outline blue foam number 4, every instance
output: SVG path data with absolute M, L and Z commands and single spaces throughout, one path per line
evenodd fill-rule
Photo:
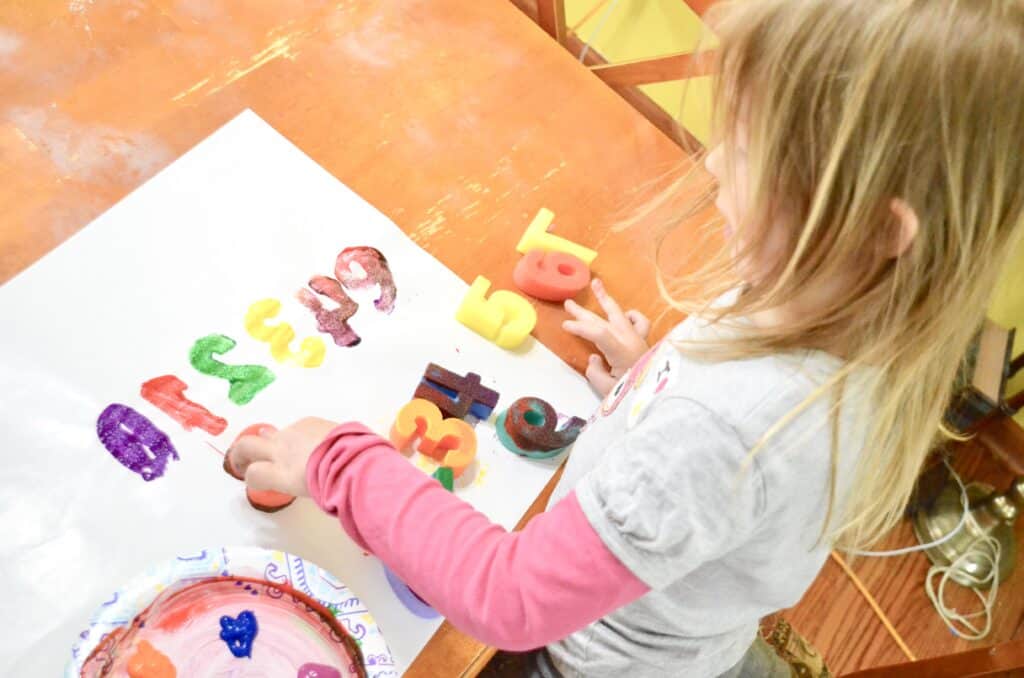
M 276 377 L 271 370 L 261 365 L 227 365 L 217 360 L 213 356 L 227 353 L 236 346 L 236 342 L 228 336 L 213 334 L 197 340 L 190 350 L 190 361 L 193 367 L 201 373 L 227 380 L 230 384 L 229 399 L 236 404 L 243 405 L 251 401 L 255 395 L 274 381 Z

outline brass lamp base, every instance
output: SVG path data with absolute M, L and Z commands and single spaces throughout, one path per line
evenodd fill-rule
M 939 545 L 925 550 L 925 554 L 936 565 L 947 566 L 969 551 L 985 549 L 982 553 L 994 556 L 984 544 L 975 544 L 980 537 L 989 536 L 997 540 L 1001 546 L 998 564 L 998 582 L 1004 582 L 1014 569 L 1016 544 L 1013 532 L 1013 522 L 1017 514 L 1017 508 L 1007 496 L 994 494 L 994 488 L 986 484 L 976 482 L 966 485 L 973 521 L 968 521 L 954 537 Z M 963 511 L 960 487 L 951 478 L 930 509 L 918 511 L 913 520 L 915 536 L 922 545 L 937 541 L 954 530 L 960 522 Z M 949 578 L 965 587 L 978 588 L 977 581 L 984 580 L 991 575 L 991 562 L 980 554 L 966 557 L 961 568 L 949 573 Z

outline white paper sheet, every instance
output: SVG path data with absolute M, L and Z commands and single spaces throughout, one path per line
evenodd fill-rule
M 362 420 L 385 435 L 396 411 L 408 400 L 429 361 L 463 374 L 473 370 L 502 395 L 498 410 L 524 395 L 544 396 L 561 412 L 586 416 L 597 403 L 582 378 L 535 341 L 527 352 L 509 353 L 483 340 L 453 319 L 467 286 L 378 212 L 248 110 L 197 146 L 45 258 L 0 289 L 0 432 L 4 447 L 0 478 L 0 576 L 6 587 L 0 607 L 8 628 L 0 636 L 0 675 L 57 675 L 93 609 L 129 578 L 152 563 L 214 545 L 253 545 L 286 550 L 318 563 L 353 588 L 376 617 L 401 670 L 414 659 L 441 622 L 414 617 L 394 596 L 378 560 L 364 556 L 333 521 L 305 499 L 272 516 L 254 511 L 246 503 L 241 484 L 227 476 L 207 440 L 224 449 L 244 426 L 260 420 L 282 425 L 306 415 Z M 312 274 L 331 275 L 338 251 L 357 244 L 376 247 L 388 257 L 398 288 L 397 309 L 389 316 L 373 309 L 374 290 L 351 293 L 361 306 L 351 323 L 364 340 L 356 347 L 342 349 L 317 332 L 314 317 L 293 298 Z M 511 529 L 551 476 L 560 459 L 536 462 L 511 455 L 496 441 L 491 423 L 478 424 L 480 470 L 471 484 L 457 492 L 498 523 Z M 147 483 L 112 457 L 97 439 L 96 419 L 109 403 L 129 404 L 169 435 L 180 456 L 162 477 Z M 267 345 L 247 336 L 242 319 L 250 304 L 268 296 L 282 300 L 282 312 L 273 322 L 290 322 L 299 337 L 322 336 L 329 347 L 322 367 L 307 369 L 274 363 Z M 244 407 L 229 402 L 227 381 L 200 374 L 189 364 L 189 350 L 196 338 L 221 332 L 239 343 L 222 361 L 266 365 L 277 379 Z M 215 437 L 196 429 L 190 433 L 139 396 L 142 382 L 169 373 L 189 384 L 185 395 L 229 421 L 227 432 Z

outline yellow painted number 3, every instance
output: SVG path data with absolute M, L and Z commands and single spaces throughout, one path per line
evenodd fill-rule
M 267 326 L 266 321 L 278 315 L 281 305 L 279 300 L 270 298 L 258 301 L 252 304 L 247 311 L 244 322 L 246 330 L 253 338 L 269 344 L 272 357 L 279 363 L 293 364 L 308 368 L 317 367 L 323 362 L 326 351 L 325 343 L 318 337 L 308 337 L 302 340 L 298 353 L 291 351 L 290 345 L 295 336 L 295 331 L 289 323 L 282 323 Z

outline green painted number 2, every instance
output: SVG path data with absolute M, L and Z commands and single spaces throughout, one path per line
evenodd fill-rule
M 213 358 L 214 354 L 224 354 L 236 347 L 236 342 L 229 337 L 217 334 L 211 334 L 196 341 L 190 351 L 190 361 L 193 367 L 201 373 L 227 380 L 230 384 L 229 399 L 236 404 L 243 405 L 251 401 L 255 395 L 274 381 L 275 375 L 266 367 L 258 365 L 227 365 Z

